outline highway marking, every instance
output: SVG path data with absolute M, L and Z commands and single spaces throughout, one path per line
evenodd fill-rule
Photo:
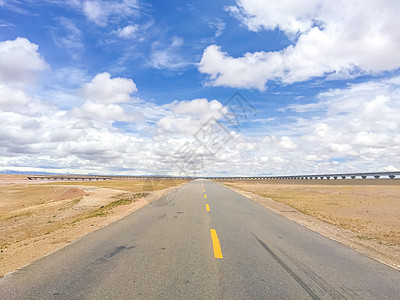
M 206 204 L 206 211 L 210 212 L 208 211 L 210 211 L 209 204 Z
M 207 195 L 204 195 L 204 198 L 207 198 Z
M 219 240 L 216 232 L 215 229 L 210 229 L 211 236 L 213 245 L 213 247 L 215 258 L 223 258 L 221 249 L 220 242 Z

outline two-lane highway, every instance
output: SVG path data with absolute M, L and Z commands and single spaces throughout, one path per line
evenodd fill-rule
M 0 299 L 246 299 L 398 299 L 400 292 L 400 272 L 364 256 L 340 244 L 307 229 L 212 181 L 195 180 L 179 189 L 173 202 L 166 206 L 148 206 L 123 219 L 85 237 L 63 249 L 43 258 L 28 266 L 0 280 Z

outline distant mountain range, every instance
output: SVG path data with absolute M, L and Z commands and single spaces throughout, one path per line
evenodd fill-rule
M 7 170 L 0 170 L 0 174 L 9 175 L 58 175 L 58 173 L 42 172 L 23 171 Z

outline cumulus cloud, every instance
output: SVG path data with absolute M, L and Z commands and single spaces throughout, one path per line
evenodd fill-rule
M 190 100 L 176 101 L 167 106 L 169 111 L 164 117 L 157 121 L 157 129 L 156 134 L 163 136 L 177 134 L 190 136 L 197 132 L 208 120 L 213 119 L 217 120 L 221 118 L 226 110 L 220 102 L 216 100 L 209 101 L 204 98 Z
M 16 108 L 20 108 L 26 105 L 31 101 L 30 97 L 26 95 L 23 91 L 5 86 L 7 85 L 0 84 L 0 109 L 4 111 L 14 111 Z
M 198 115 L 203 120 L 205 116 L 209 118 L 213 117 L 217 119 L 220 118 L 223 107 L 219 101 L 215 100 L 208 101 L 208 100 L 204 98 L 194 99 L 189 101 L 185 100 L 181 101 L 174 101 L 170 106 L 173 113 L 178 114 L 183 114 Z
M 98 103 L 88 100 L 84 104 L 79 110 L 83 116 L 85 116 L 90 119 L 92 118 L 101 121 L 105 122 L 118 121 L 126 121 L 124 122 L 134 121 L 134 116 L 126 113 L 123 107 L 119 106 L 121 105 L 109 104 L 105 105 L 105 104 Z
M 279 146 L 285 149 L 287 149 L 292 150 L 297 148 L 298 146 L 297 144 L 293 142 L 291 138 L 287 136 L 283 136 L 280 141 L 279 144 Z
M 91 81 L 83 84 L 80 93 L 86 100 L 81 107 L 74 108 L 70 111 L 70 115 L 76 117 L 84 119 L 85 118 L 102 123 L 110 123 L 117 121 L 131 122 L 137 119 L 137 113 L 133 112 L 127 113 L 123 105 L 131 100 L 130 95 L 138 90 L 135 83 L 131 79 L 125 78 L 111 78 L 111 75 L 107 71 L 96 75 Z
M 0 43 L 0 82 L 6 83 L 15 86 L 21 87 L 31 83 L 35 80 L 37 72 L 45 69 L 46 65 L 45 61 L 38 52 L 38 45 L 31 43 L 28 39 L 19 37 L 14 40 L 8 40 Z
M 219 86 L 227 86 L 245 88 L 265 89 L 265 84 L 270 80 L 277 80 L 287 83 L 304 81 L 314 77 L 329 76 L 333 78 L 345 78 L 357 76 L 361 74 L 375 74 L 383 71 L 394 70 L 400 67 L 400 33 L 397 29 L 400 25 L 400 20 L 396 14 L 400 7 L 400 3 L 395 1 L 382 2 L 375 0 L 368 0 L 360 7 L 359 2 L 349 1 L 332 2 L 319 0 L 309 0 L 305 2 L 288 1 L 284 2 L 276 0 L 267 2 L 260 0 L 237 0 L 237 5 L 229 8 L 232 14 L 236 17 L 252 31 L 269 30 L 279 29 L 293 40 L 293 44 L 280 51 L 246 53 L 240 57 L 232 57 L 216 45 L 211 45 L 205 49 L 199 65 L 199 71 L 208 75 L 209 84 Z
M 300 118 L 296 124 L 291 124 L 292 127 L 297 127 L 297 144 L 301 145 L 298 150 L 308 154 L 305 159 L 318 161 L 322 157 L 327 161 L 339 158 L 346 161 L 346 165 L 355 166 L 367 161 L 371 170 L 380 169 L 395 163 L 400 153 L 400 136 L 399 132 L 400 126 L 400 120 L 397 115 L 400 110 L 400 77 L 350 85 L 344 89 L 336 89 L 319 94 L 319 102 L 291 106 L 291 111 L 303 113 L 307 112 L 312 115 L 308 118 Z
M 86 99 L 105 104 L 122 103 L 129 101 L 131 93 L 138 91 L 136 85 L 131 79 L 125 78 L 111 78 L 111 76 L 108 72 L 104 72 L 97 75 L 89 82 L 84 84 L 82 87 L 81 92 Z
M 252 31 L 259 31 L 263 29 L 272 30 L 278 28 L 286 33 L 295 34 L 299 32 L 304 32 L 310 29 L 318 18 L 318 14 L 321 10 L 321 3 L 324 1 L 314 0 L 308 0 L 300 2 L 295 0 L 283 1 L 270 1 L 266 2 L 261 0 L 237 0 L 237 6 L 231 6 L 226 9 L 240 20 Z
M 209 100 L 204 98 L 174 101 L 168 104 L 159 105 L 131 97 L 138 90 L 133 80 L 128 78 L 113 78 L 107 71 L 88 79 L 88 74 L 67 69 L 62 72 L 61 80 L 68 77 L 72 81 L 62 93 L 69 93 L 79 82 L 81 86 L 76 108 L 60 108 L 15 86 L 15 82 L 0 79 L 0 167 L 24 170 L 33 166 L 42 171 L 54 168 L 60 172 L 131 173 L 155 173 L 176 174 L 179 168 L 170 161 L 177 151 L 187 143 L 203 155 L 206 151 L 193 136 L 209 119 L 222 121 L 226 108 L 217 100 Z M 223 174 L 223 170 L 229 170 L 230 175 L 247 175 L 249 171 L 254 174 L 274 174 L 390 170 L 397 170 L 400 153 L 400 119 L 398 115 L 400 108 L 400 76 L 391 78 L 349 85 L 345 88 L 331 90 L 318 94 L 316 102 L 288 105 L 283 111 L 290 111 L 291 117 L 279 123 L 270 118 L 267 126 L 258 132 L 229 132 L 231 139 L 222 145 L 221 150 L 213 155 L 205 156 L 203 174 Z M 34 74 L 46 66 L 38 51 L 37 46 L 22 38 L 23 49 L 16 39 L 5 46 L 3 41 L 0 48 L 8 56 L 7 47 L 18 47 L 22 58 L 32 58 L 33 64 L 27 64 L 27 69 L 20 68 L 21 73 Z M 0 64 L 0 76 L 6 74 L 4 66 Z M 24 87 L 27 82 L 25 75 L 19 81 Z M 116 125 L 117 121 L 128 123 L 125 127 Z M 142 119 L 138 120 L 136 112 L 142 113 Z
M 281 67 L 283 63 L 283 57 L 278 53 L 273 52 L 269 53 L 265 52 L 247 53 L 242 57 L 238 58 L 231 57 L 227 53 L 222 51 L 220 46 L 215 45 L 211 45 L 204 50 L 203 55 L 198 68 L 201 73 L 209 74 L 209 84 L 217 86 L 226 86 L 238 88 L 256 88 L 260 90 L 264 90 L 266 81 L 283 77 L 284 72 Z
M 34 165 L 51 166 L 63 171 L 110 173 L 154 173 L 179 174 L 178 164 L 171 159 L 182 146 L 189 142 L 190 150 L 202 155 L 204 167 L 199 173 L 222 174 L 220 170 L 229 170 L 229 175 L 266 174 L 282 174 L 390 170 L 398 168 L 398 158 L 400 154 L 400 122 L 396 112 L 400 111 L 400 77 L 351 85 L 346 88 L 327 91 L 318 95 L 318 102 L 292 105 L 286 109 L 299 116 L 297 120 L 280 124 L 270 124 L 269 130 L 275 134 L 260 136 L 260 132 L 253 132 L 251 137 L 245 133 L 230 132 L 232 139 L 223 145 L 222 149 L 214 155 L 204 155 L 205 151 L 192 135 L 210 118 L 221 119 L 224 106 L 217 100 L 199 99 L 176 101 L 169 104 L 157 105 L 144 102 L 135 105 L 148 116 L 144 122 L 154 127 L 146 137 L 143 130 L 130 132 L 114 126 L 112 120 L 124 120 L 131 123 L 136 120 L 127 118 L 126 109 L 127 102 L 116 103 L 88 100 L 80 107 L 80 114 L 62 110 L 33 98 L 2 88 L 0 93 L 11 93 L 9 97 L 21 98 L 20 103 L 12 108 L 7 100 L 0 105 L 0 117 L 2 129 L 0 133 L 0 166 L 14 166 L 25 168 Z M 123 170 L 112 170 L 113 165 L 123 166 Z

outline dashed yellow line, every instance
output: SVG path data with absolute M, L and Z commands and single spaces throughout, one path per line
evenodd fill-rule
M 204 198 L 207 198 L 207 195 L 204 195 Z
M 215 229 L 210 229 L 211 237 L 213 245 L 213 247 L 215 258 L 223 258 L 221 249 L 220 242 L 219 240 L 216 232 Z
M 210 209 L 209 204 L 206 204 L 206 211 L 208 211 L 209 213 Z

